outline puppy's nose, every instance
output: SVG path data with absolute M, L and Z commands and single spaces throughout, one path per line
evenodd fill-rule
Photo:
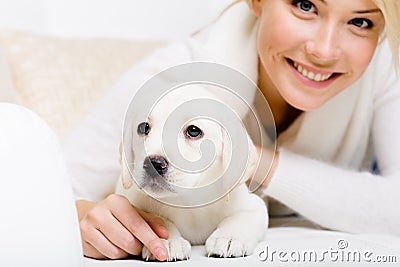
M 156 176 L 155 175 L 154 169 L 158 174 L 159 175 L 163 175 L 167 172 L 169 164 L 167 160 L 162 156 L 154 155 L 153 155 L 145 158 L 144 162 L 143 167 L 146 172 L 152 176 Z

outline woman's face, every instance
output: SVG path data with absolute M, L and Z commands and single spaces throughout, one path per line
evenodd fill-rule
M 260 78 L 268 90 L 275 88 L 286 102 L 294 107 L 305 111 L 314 109 L 319 107 L 357 80 L 367 67 L 374 53 L 384 22 L 382 14 L 372 0 L 252 0 L 253 10 L 256 15 L 260 17 L 260 25 L 257 44 L 260 62 Z

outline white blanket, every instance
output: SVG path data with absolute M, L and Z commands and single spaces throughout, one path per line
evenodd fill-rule
M 216 266 L 222 267 L 265 266 L 308 266 L 316 263 L 325 266 L 334 264 L 341 266 L 351 265 L 352 266 L 379 266 L 383 263 L 394 266 L 400 265 L 400 238 L 391 236 L 364 234 L 350 234 L 338 232 L 299 227 L 276 227 L 268 229 L 266 240 L 258 245 L 254 253 L 250 256 L 242 258 L 233 258 L 223 259 L 206 257 L 204 246 L 198 246 L 192 247 L 192 256 L 188 261 L 172 262 L 146 262 L 138 259 L 134 259 L 111 261 L 102 261 L 85 258 L 85 266 L 89 267 L 106 266 L 125 267 L 132 266 L 189 266 L 193 267 Z

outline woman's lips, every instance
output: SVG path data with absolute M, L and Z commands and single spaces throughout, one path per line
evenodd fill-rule
M 318 70 L 314 68 L 300 64 L 289 59 L 286 59 L 294 72 L 296 77 L 304 84 L 311 87 L 318 88 L 324 88 L 333 82 L 337 78 L 341 75 L 340 73 Z

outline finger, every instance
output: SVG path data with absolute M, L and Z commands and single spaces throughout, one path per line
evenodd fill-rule
M 119 220 L 110 213 L 106 223 L 103 223 L 99 228 L 101 232 L 105 236 L 106 236 L 108 240 L 116 246 L 128 253 L 132 255 L 140 255 L 143 247 L 142 243 L 130 232 L 121 224 Z
M 168 239 L 168 230 L 166 229 L 164 220 L 159 217 L 146 212 L 141 210 L 137 210 L 137 211 L 144 219 L 150 226 L 160 238 L 167 239 Z
M 86 234 L 86 242 L 87 242 L 92 246 L 99 252 L 106 257 L 110 259 L 119 259 L 126 258 L 130 255 L 129 254 L 120 248 L 111 243 L 103 234 L 102 232 L 97 229 L 93 228 Z
M 82 241 L 82 244 L 84 255 L 87 257 L 101 260 L 108 259 L 107 257 L 102 254 L 89 243 L 85 241 Z
M 164 245 L 160 239 L 144 219 L 132 205 L 121 205 L 118 209 L 112 210 L 114 216 L 137 238 L 143 243 L 158 260 L 163 261 L 167 259 L 168 254 L 167 250 Z

